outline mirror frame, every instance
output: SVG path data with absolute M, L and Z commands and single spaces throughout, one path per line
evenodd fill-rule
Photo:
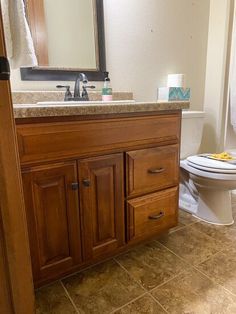
M 42 68 L 38 67 L 24 67 L 20 68 L 21 78 L 22 81 L 74 81 L 81 72 L 85 73 L 88 78 L 88 80 L 93 81 L 104 81 L 104 71 L 106 71 L 106 66 L 105 43 L 104 18 L 103 0 L 96 0 L 97 31 L 98 41 L 99 64 L 98 69 L 87 71 L 83 71 L 83 69 L 77 69 L 73 70 L 73 69 L 66 70 Z

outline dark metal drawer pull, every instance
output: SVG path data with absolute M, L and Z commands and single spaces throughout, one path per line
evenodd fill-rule
M 150 215 L 148 218 L 151 220 L 157 220 L 163 217 L 164 216 L 164 212 L 160 212 L 159 214 L 155 215 Z
M 158 168 L 156 169 L 148 169 L 148 173 L 152 174 L 156 174 L 161 173 L 166 170 L 164 169 L 166 168 Z

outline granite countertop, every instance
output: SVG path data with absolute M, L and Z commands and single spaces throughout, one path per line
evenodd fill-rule
M 71 102 L 67 103 L 63 102 L 47 102 L 35 104 L 14 104 L 14 114 L 15 118 L 24 118 L 41 117 L 64 116 L 88 115 L 107 114 L 113 114 L 143 112 L 152 112 L 165 110 L 169 110 L 188 109 L 190 105 L 190 102 L 186 101 L 159 102 L 137 102 L 130 100 L 131 101 L 120 100 L 122 101 L 104 102 L 97 101 L 89 102 Z

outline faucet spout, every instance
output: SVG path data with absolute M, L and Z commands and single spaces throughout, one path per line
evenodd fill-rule
M 74 94 L 74 98 L 77 98 L 81 97 L 80 94 L 80 83 L 81 81 L 85 84 L 89 83 L 88 82 L 88 80 L 85 74 L 84 73 L 80 73 L 76 79 L 75 81 Z

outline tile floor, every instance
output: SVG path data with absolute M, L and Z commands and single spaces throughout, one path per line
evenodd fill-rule
M 36 300 L 37 314 L 50 314 L 90 313 L 103 314 L 108 313 L 125 314 L 146 313 L 155 314 L 164 313 L 213 314 L 236 313 L 236 224 L 229 227 L 218 227 L 201 222 L 181 210 L 180 214 L 179 225 L 170 231 L 170 233 L 155 241 L 136 247 L 130 251 L 108 261 L 48 286 L 40 289 L 36 293 Z M 236 204 L 235 202 L 234 213 L 236 218 Z

